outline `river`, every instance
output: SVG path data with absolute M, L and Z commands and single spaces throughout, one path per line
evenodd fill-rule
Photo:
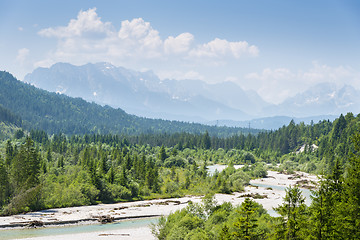
M 157 223 L 158 218 L 145 218 L 147 219 L 126 220 L 108 224 L 73 225 L 67 226 L 50 227 L 27 229 L 18 229 L 0 230 L 0 240 L 21 239 L 56 239 L 60 240 L 77 239 L 97 239 L 106 237 L 105 239 L 144 239 L 144 236 L 147 240 L 150 232 L 149 225 L 153 223 Z M 137 236 L 134 235 L 138 232 Z
M 109 224 L 74 225 L 70 226 L 54 227 L 49 227 L 33 229 L 22 229 L 0 230 L 0 239 L 8 240 L 9 239 L 29 239 L 44 240 L 49 238 L 58 240 L 79 239 L 105 239 L 109 240 L 116 239 L 155 239 L 151 234 L 149 224 L 156 223 L 158 218 L 144 218 L 146 219 L 124 220 Z M 267 175 L 271 176 L 268 178 L 250 181 L 253 187 L 249 186 L 245 188 L 245 193 L 260 193 L 268 196 L 264 199 L 254 199 L 258 202 L 263 205 L 270 215 L 276 216 L 276 212 L 273 211 L 272 208 L 282 203 L 282 199 L 285 195 L 285 190 L 288 184 L 293 184 L 295 180 L 290 180 L 289 176 L 269 171 Z M 245 199 L 240 196 L 244 193 L 236 193 L 232 195 L 220 194 L 216 194 L 216 200 L 220 203 L 228 201 L 235 205 L 240 204 Z M 301 189 L 307 205 L 310 205 L 311 201 L 310 197 L 311 193 L 308 189 Z M 221 171 L 227 166 L 219 165 L 214 166 L 209 166 L 209 173 L 213 174 L 216 170 Z M 158 206 L 152 205 L 147 208 L 138 208 L 133 210 L 143 213 L 147 209 L 158 207 L 167 207 L 165 206 Z M 171 209 L 166 214 L 176 210 L 175 206 L 167 206 Z M 187 204 L 181 204 L 176 207 L 185 207 Z M 242 166 L 236 166 L 237 169 Z

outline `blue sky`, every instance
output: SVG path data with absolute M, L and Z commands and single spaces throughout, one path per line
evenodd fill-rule
M 20 79 L 37 67 L 48 67 L 59 61 L 80 65 L 89 62 L 107 62 L 139 71 L 152 70 L 162 78 L 183 79 L 187 78 L 198 79 L 211 83 L 226 81 L 233 81 L 245 89 L 255 90 L 267 101 L 277 103 L 318 83 L 330 82 L 340 87 L 345 83 L 360 89 L 360 1 L 311 0 L 293 1 L 282 0 L 224 1 L 78 1 L 0 0 L 0 69 L 8 71 Z

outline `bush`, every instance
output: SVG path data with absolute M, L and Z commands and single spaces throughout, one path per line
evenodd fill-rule
M 240 169 L 238 169 L 234 174 L 230 175 L 229 179 L 231 183 L 233 192 L 234 191 L 239 191 L 237 192 L 243 191 L 245 185 L 249 184 L 250 178 L 248 174 L 244 172 Z
M 266 169 L 265 164 L 257 164 L 253 170 L 252 172 L 252 176 L 256 178 L 264 178 L 267 176 L 267 172 Z
M 165 183 L 165 191 L 166 193 L 170 193 L 170 194 L 175 192 L 178 191 L 179 187 L 178 184 L 172 181 L 169 181 Z
M 255 156 L 253 154 L 249 152 L 245 152 L 243 155 L 243 159 L 245 163 L 250 163 L 252 164 L 256 162 Z
M 111 184 L 109 187 L 110 191 L 112 194 L 113 200 L 114 198 L 117 202 L 118 201 L 122 199 L 131 199 L 132 195 L 132 191 L 123 186 L 119 185 Z
M 186 161 L 182 158 L 178 156 L 174 156 L 167 158 L 164 163 L 164 166 L 168 168 L 170 168 L 174 166 L 176 167 L 180 167 L 184 168 L 186 165 Z
M 28 189 L 25 191 L 21 192 L 14 197 L 11 201 L 9 205 L 3 211 L 5 215 L 11 215 L 24 212 L 28 212 L 28 211 L 41 209 L 40 194 L 41 190 L 41 186 L 39 184 L 38 186 Z

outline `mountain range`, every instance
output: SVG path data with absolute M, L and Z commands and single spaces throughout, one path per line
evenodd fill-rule
M 109 105 L 113 107 L 119 107 L 132 114 L 146 117 L 200 122 L 212 120 L 223 119 L 245 120 L 250 118 L 268 104 L 259 97 L 255 91 L 244 91 L 237 85 L 231 82 L 227 82 L 215 84 L 208 84 L 199 80 L 160 80 L 152 71 L 142 72 L 134 71 L 106 63 L 87 64 L 82 66 L 76 66 L 65 63 L 58 63 L 49 68 L 37 68 L 31 73 L 25 76 L 24 81 L 46 90 L 53 92 L 59 92 L 74 97 L 80 97 L 88 101 L 92 101 L 104 105 Z
M 288 123 L 291 118 L 317 121 L 324 119 L 333 119 L 340 114 L 350 112 L 359 113 L 360 109 L 360 91 L 347 84 L 339 88 L 329 83 L 322 83 L 314 86 L 306 91 L 289 98 L 277 105 L 266 102 L 254 91 L 245 91 L 238 85 L 232 82 L 225 82 L 214 84 L 209 84 L 200 80 L 185 80 L 161 79 L 151 71 L 142 72 L 114 66 L 108 63 L 99 63 L 76 66 L 66 63 L 57 63 L 49 68 L 38 68 L 25 76 L 24 81 L 48 91 L 62 93 L 72 97 L 80 97 L 88 101 L 123 109 L 129 113 L 145 117 L 215 124 L 235 125 L 245 127 L 249 123 L 256 127 L 270 129 L 276 128 Z
M 107 105 L 103 106 L 94 103 L 90 103 L 80 98 L 73 98 L 63 94 L 46 91 L 25 83 L 16 79 L 8 72 L 0 71 L 0 122 L 10 123 L 28 130 L 35 129 L 43 130 L 50 134 L 64 133 L 67 134 L 86 134 L 90 133 L 97 134 L 115 134 L 136 135 L 152 133 L 158 134 L 167 133 L 194 133 L 198 134 L 207 132 L 213 136 L 228 136 L 243 133 L 245 134 L 250 133 L 256 134 L 260 130 L 244 128 L 224 127 L 211 126 L 197 123 L 144 118 L 129 114 L 119 108 L 113 108 Z

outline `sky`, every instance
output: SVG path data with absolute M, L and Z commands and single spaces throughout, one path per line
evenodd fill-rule
M 330 82 L 338 87 L 348 84 L 360 89 L 360 1 L 338 0 L 270 0 L 233 0 L 215 1 L 211 0 L 153 1 L 143 0 L 119 1 L 64 0 L 60 1 L 22 0 L 0 0 L 0 70 L 8 71 L 21 80 L 29 73 L 38 67 L 48 67 L 57 62 L 66 62 L 76 65 L 82 65 L 87 63 L 106 62 L 138 71 L 152 71 L 162 79 L 197 79 L 212 83 L 231 81 L 237 84 L 245 90 L 255 90 L 264 100 L 276 104 L 319 83 Z

